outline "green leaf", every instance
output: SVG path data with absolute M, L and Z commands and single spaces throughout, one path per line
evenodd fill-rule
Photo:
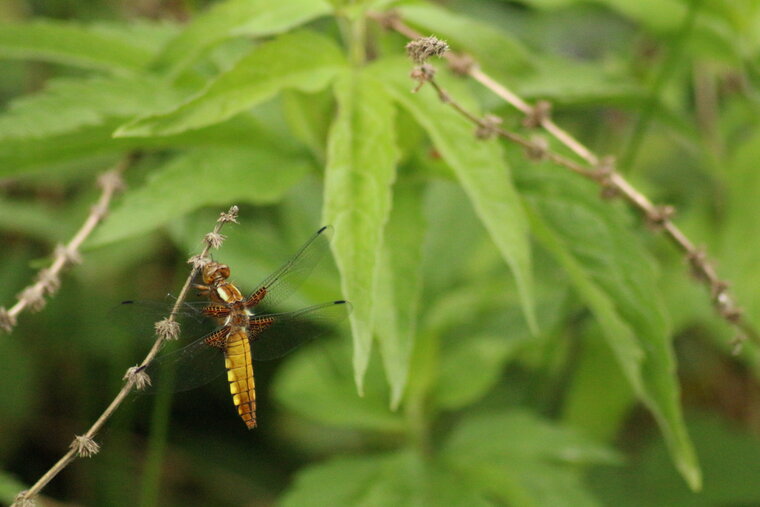
M 538 9 L 547 9 L 547 10 L 560 8 L 564 8 L 578 4 L 578 0 L 526 0 L 526 4 Z
M 98 161 L 108 164 L 112 162 L 119 153 L 129 150 L 136 143 L 125 140 L 111 140 L 111 133 L 118 122 L 112 122 L 101 126 L 85 128 L 49 137 L 20 139 L 8 139 L 0 140 L 0 178 L 46 169 L 71 170 Z
M 127 193 L 89 242 L 87 246 L 99 246 L 153 230 L 195 209 L 209 205 L 228 205 L 232 203 L 270 204 L 278 201 L 287 190 L 305 175 L 309 166 L 303 159 L 253 148 L 220 148 L 216 149 L 198 149 L 179 156 L 152 174 L 144 186 Z
M 163 82 L 155 78 L 139 76 L 141 77 L 100 77 L 81 79 L 64 78 L 49 81 L 42 92 L 12 101 L 6 112 L 0 116 L 0 140 L 30 138 L 38 138 L 70 132 L 83 127 L 92 127 L 102 125 L 111 118 L 125 118 L 141 114 L 146 114 L 159 108 L 164 108 L 180 99 L 181 95 L 175 90 L 167 87 Z
M 522 43 L 508 32 L 487 23 L 450 11 L 431 3 L 402 6 L 398 9 L 403 19 L 411 25 L 421 29 L 425 33 L 432 33 L 436 36 L 447 41 L 454 51 L 464 51 L 473 55 L 486 70 L 511 73 L 532 65 L 530 55 Z
M 25 236 L 50 242 L 55 241 L 63 241 L 67 239 L 66 233 L 72 234 L 61 226 L 61 211 L 59 207 L 44 206 L 33 200 L 26 200 L 2 198 L 0 202 L 0 229 L 7 231 L 12 231 Z
M 621 459 L 618 453 L 569 428 L 559 426 L 532 413 L 524 410 L 516 409 L 509 411 L 479 414 L 467 416 L 454 431 L 444 448 L 444 456 L 464 465 L 470 465 L 484 462 L 495 463 L 501 461 L 537 460 L 572 465 L 605 464 L 609 465 L 620 464 Z
M 323 162 L 326 156 L 325 150 L 327 133 L 333 116 L 335 102 L 331 91 L 327 90 L 314 94 L 308 94 L 291 90 L 285 90 L 282 95 L 282 103 L 284 115 L 293 136 L 307 146 L 318 160 Z
M 148 18 L 139 18 L 131 17 L 125 21 L 98 21 L 88 25 L 88 29 L 110 39 L 121 41 L 125 44 L 139 48 L 155 57 L 168 41 L 175 37 L 185 25 L 163 18 L 154 21 Z
M 271 143 L 279 148 L 282 143 L 280 139 L 274 139 L 261 125 L 247 117 L 239 117 L 222 124 L 173 136 L 148 138 L 113 139 L 111 134 L 121 121 L 117 119 L 109 119 L 99 126 L 81 128 L 74 131 L 40 138 L 10 139 L 0 140 L 0 177 L 42 171 L 58 170 L 60 175 L 75 174 L 84 170 L 91 171 L 95 168 L 101 169 L 113 163 L 123 153 L 136 149 L 175 147 L 187 148 L 209 146 L 240 146 L 242 139 L 249 139 L 260 144 Z
M 137 44 L 131 44 L 122 38 L 115 36 L 97 28 L 72 23 L 49 20 L 38 20 L 27 23 L 0 24 L 0 57 L 10 58 L 33 59 L 97 69 L 120 73 L 136 71 L 144 68 L 153 56 L 153 52 Z
M 375 329 L 387 377 L 391 387 L 391 407 L 395 410 L 400 403 L 407 381 L 412 350 L 414 343 L 422 280 L 420 269 L 424 231 L 424 222 L 422 214 L 422 187 L 417 184 L 398 182 L 394 185 L 393 208 L 385 231 L 375 286 L 374 305 L 375 310 L 374 319 Z
M 357 388 L 362 392 L 363 377 L 370 357 L 373 328 L 375 283 L 380 253 L 383 242 L 383 232 L 391 210 L 391 189 L 396 173 L 396 164 L 399 156 L 394 131 L 394 109 L 381 83 L 362 71 L 350 71 L 341 75 L 335 88 L 339 112 L 330 130 L 328 142 L 323 218 L 325 223 L 331 223 L 336 231 L 332 246 L 341 276 L 344 296 L 354 304 L 354 310 L 350 316 L 354 346 L 354 365 Z
M 598 199 L 596 185 L 576 176 L 550 168 L 542 169 L 532 165 L 520 177 L 521 185 L 532 207 L 532 225 L 537 238 L 555 257 L 564 268 L 579 294 L 583 298 L 598 321 L 607 341 L 633 390 L 654 416 L 671 450 L 675 464 L 692 488 L 699 489 L 700 481 L 699 465 L 683 421 L 680 405 L 679 387 L 674 373 L 675 367 L 667 319 L 657 286 L 652 261 L 639 244 L 637 238 L 627 231 L 619 211 Z
M 757 161 L 760 156 L 760 133 L 756 133 L 739 146 L 728 165 L 729 169 L 726 173 L 728 193 L 726 203 L 727 211 L 725 225 L 721 229 L 722 254 L 720 258 L 720 264 L 726 270 L 725 275 L 731 282 L 737 298 L 746 313 L 746 318 L 755 325 L 756 330 L 760 324 L 760 294 L 757 289 L 760 284 L 760 258 L 757 254 L 760 243 L 760 239 L 756 233 L 760 224 L 760 217 L 757 211 L 757 197 L 760 190 L 760 175 L 757 170 Z
M 535 72 L 522 78 L 514 87 L 517 93 L 524 99 L 547 100 L 558 106 L 569 105 L 587 107 L 598 105 L 605 107 L 618 106 L 639 113 L 642 108 L 647 107 L 651 108 L 653 117 L 688 139 L 698 136 L 692 121 L 659 97 L 651 98 L 646 89 L 630 75 L 630 69 L 622 63 L 601 68 L 597 61 L 577 61 L 564 58 L 543 55 L 534 58 Z
M 397 434 L 404 431 L 405 425 L 402 415 L 390 411 L 388 407 L 387 387 L 377 362 L 373 361 L 368 369 L 364 386 L 366 394 L 362 397 L 357 396 L 349 359 L 351 354 L 348 339 L 342 339 L 326 343 L 322 340 L 293 354 L 279 370 L 273 386 L 273 393 L 278 402 L 306 418 L 327 425 L 362 430 L 369 430 Z
M 598 464 L 617 464 L 621 460 L 615 452 L 586 438 L 572 430 L 556 426 L 528 412 L 514 411 L 467 416 L 454 431 L 444 446 L 441 456 L 444 461 L 467 477 L 470 482 L 477 484 L 509 505 L 559 506 L 568 505 L 598 505 L 582 482 L 579 465 Z
M 0 389 L 0 411 L 3 415 L 4 435 L 0 437 L 0 441 L 6 449 L 11 443 L 4 440 L 10 440 L 15 428 L 21 429 L 23 425 L 32 415 L 35 408 L 39 408 L 39 400 L 34 396 L 40 387 L 34 374 L 32 359 L 21 342 L 11 339 L 6 335 L 0 342 L 0 353 L 2 357 L 13 358 L 2 370 L 0 378 L 4 385 L 16 385 L 13 389 Z M 24 379 L 24 382 L 19 382 L 19 379 Z
M 15 477 L 7 472 L 0 470 L 0 501 L 10 506 L 14 501 L 16 496 L 22 491 L 28 489 L 28 487 L 15 478 Z
M 174 39 L 167 44 L 156 63 L 159 68 L 171 67 L 174 74 L 187 66 L 206 49 L 229 38 L 236 37 L 261 37 L 278 34 L 327 14 L 331 11 L 331 6 L 323 0 L 279 0 L 275 2 L 268 0 L 228 0 L 215 5 L 205 13 L 196 17 L 190 25 Z
M 680 0 L 641 0 L 637 2 L 629 2 L 625 0 L 596 0 L 601 4 L 606 6 L 647 29 L 663 35 L 683 36 L 682 27 L 688 16 L 695 15 L 693 31 L 689 34 L 687 43 L 692 47 L 688 53 L 713 58 L 717 57 L 736 65 L 738 57 L 756 41 L 756 32 L 751 21 L 737 21 L 743 18 L 749 20 L 753 15 L 743 6 L 743 2 L 684 2 Z M 666 43 L 671 47 L 675 44 L 672 36 Z M 724 12 L 720 12 L 722 4 L 727 7 Z
M 432 87 L 425 87 L 416 95 L 409 93 L 413 83 L 408 79 L 409 65 L 406 61 L 393 59 L 377 65 L 375 71 L 387 85 L 389 91 L 402 107 L 408 110 L 427 132 L 445 162 L 449 165 L 468 196 L 473 207 L 510 268 L 516 280 L 526 318 L 532 330 L 537 331 L 534 308 L 530 247 L 527 235 L 527 221 L 520 198 L 513 186 L 501 146 L 495 141 L 483 141 L 475 138 L 473 126 L 464 118 L 439 100 Z M 469 106 L 473 101 L 466 89 L 444 79 L 444 84 L 459 101 Z
M 218 123 L 267 100 L 286 88 L 312 92 L 322 89 L 332 80 L 343 64 L 343 59 L 339 49 L 330 39 L 312 32 L 303 31 L 287 34 L 259 46 L 230 69 L 219 76 L 197 95 L 168 112 L 139 118 L 119 128 L 114 135 L 118 137 L 169 135 Z
M 283 506 L 328 505 L 337 507 L 406 505 L 425 506 L 479 507 L 493 504 L 485 499 L 484 495 L 465 483 L 457 476 L 409 452 L 399 452 L 372 456 L 334 458 L 327 462 L 310 467 L 299 473 L 294 484 L 281 501 Z
M 594 104 L 601 103 L 607 106 L 614 104 L 628 105 L 633 108 L 640 107 L 647 99 L 646 90 L 630 76 L 629 70 L 621 66 L 613 66 L 609 69 L 600 67 L 597 61 L 578 61 L 549 56 L 542 56 L 535 59 L 536 72 L 522 78 L 516 86 L 516 92 L 526 99 L 539 98 L 561 104 Z
M 461 408 L 475 402 L 487 392 L 500 378 L 504 364 L 522 342 L 521 340 L 511 340 L 503 336 L 484 335 L 480 334 L 456 340 L 452 346 L 446 347 L 442 351 L 435 396 L 436 406 L 450 410 Z
M 685 3 L 679 0 L 643 0 L 638 2 L 632 3 L 621 0 L 597 0 L 597 3 L 607 6 L 636 21 L 657 31 L 673 31 L 677 29 L 687 14 L 688 8 Z
M 299 473 L 294 484 L 282 500 L 280 505 L 296 507 L 310 505 L 351 506 L 386 505 L 402 505 L 403 494 L 399 487 L 401 456 L 391 454 L 377 457 L 369 456 L 342 458 L 335 458 L 325 463 L 308 468 Z
M 471 278 L 466 268 L 475 250 L 473 246 L 489 241 L 485 231 L 470 205 L 467 197 L 459 185 L 453 182 L 438 179 L 430 181 L 427 186 L 425 200 L 425 218 L 428 224 L 426 232 L 424 258 L 424 272 L 425 288 L 434 294 L 442 294 L 454 285 L 469 282 Z M 452 242 L 452 231 L 457 231 L 457 240 Z
M 760 504 L 760 490 L 757 486 L 756 472 L 760 467 L 760 440 L 746 428 L 739 427 L 735 421 L 722 420 L 714 414 L 692 414 L 688 421 L 688 427 L 700 456 L 704 473 L 704 487 L 699 493 L 695 493 L 679 480 L 674 470 L 668 466 L 668 451 L 661 439 L 654 439 L 637 452 L 635 461 L 624 467 L 613 469 L 594 469 L 590 474 L 590 481 L 601 500 L 607 505 L 626 507 L 636 507 L 646 505 L 665 505 L 675 507 L 751 506 Z
M 663 38 L 662 42 L 665 47 L 672 48 L 674 43 L 673 36 L 681 30 L 690 10 L 697 10 L 693 30 L 688 36 L 690 49 L 687 54 L 693 56 L 721 59 L 737 66 L 738 58 L 756 51 L 758 41 L 755 27 L 756 13 L 756 2 L 750 1 L 691 2 L 680 0 L 641 0 L 634 2 L 627 0 L 594 0 L 592 3 L 607 7 L 626 22 L 634 24 L 637 30 L 648 30 Z M 525 0 L 530 6 L 548 10 L 560 10 L 583 3 L 576 0 Z
M 596 326 L 587 326 L 582 332 L 582 354 L 574 373 L 563 403 L 563 418 L 566 423 L 580 430 L 585 434 L 601 441 L 611 441 L 619 432 L 627 417 L 632 406 L 635 402 L 635 396 L 614 355 Z M 602 384 L 605 389 L 599 389 Z

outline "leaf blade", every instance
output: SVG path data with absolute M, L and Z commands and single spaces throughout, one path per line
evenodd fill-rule
M 630 385 L 655 418 L 669 447 L 674 463 L 690 486 L 697 491 L 701 483 L 701 473 L 695 452 L 687 432 L 679 402 L 679 386 L 674 374 L 675 364 L 670 342 L 670 329 L 656 284 L 652 261 L 622 224 L 623 220 L 616 211 L 598 200 L 594 185 L 571 175 L 548 170 L 540 171 L 533 166 L 521 176 L 532 209 L 532 225 L 537 237 L 565 269 L 579 294 L 586 302 L 600 324 L 605 337 Z
M 160 80 L 146 75 L 141 76 L 126 76 L 83 78 L 63 78 L 49 81 L 43 91 L 32 95 L 24 96 L 10 103 L 7 111 L 0 115 L 0 140 L 34 138 L 56 135 L 105 124 L 110 118 L 125 118 L 141 114 L 146 114 L 157 108 L 165 107 L 180 99 L 181 95 L 175 90 L 167 86 Z M 81 97 L 88 97 L 85 102 Z
M 341 277 L 344 296 L 355 305 L 350 317 L 354 344 L 354 363 L 357 388 L 362 392 L 363 379 L 370 357 L 373 328 L 373 306 L 374 284 L 384 229 L 391 210 L 391 186 L 395 178 L 396 163 L 399 156 L 393 128 L 395 111 L 381 84 L 362 71 L 342 74 L 334 87 L 338 105 L 338 114 L 328 135 L 327 165 L 325 173 L 324 222 L 333 224 L 336 231 L 332 245 L 335 258 Z
M 122 202 L 113 211 L 88 243 L 89 247 L 100 246 L 147 232 L 168 223 L 173 219 L 203 206 L 233 202 L 245 202 L 261 205 L 275 202 L 308 171 L 309 164 L 302 159 L 256 148 L 213 148 L 192 150 L 175 158 L 152 175 L 145 185 L 126 194 Z
M 469 484 L 462 482 L 461 477 L 444 468 L 422 460 L 420 456 L 408 451 L 400 451 L 378 455 L 334 458 L 326 462 L 310 467 L 299 473 L 294 485 L 285 495 L 283 506 L 296 506 L 313 504 L 350 507 L 357 506 L 399 505 L 435 506 L 442 505 L 458 507 L 471 506 L 477 507 L 495 505 L 486 499 L 486 495 Z
M 42 60 L 87 68 L 100 69 L 120 73 L 137 71 L 145 67 L 153 56 L 151 51 L 143 47 L 126 43 L 124 39 L 112 36 L 93 27 L 51 20 L 36 20 L 28 23 L 0 24 L 0 57 Z
M 430 86 L 414 96 L 409 93 L 410 83 L 406 78 L 408 74 L 408 64 L 402 60 L 390 60 L 376 65 L 376 70 L 383 78 L 389 92 L 400 105 L 410 113 L 427 132 L 435 146 L 451 169 L 468 196 L 471 204 L 515 277 L 525 316 L 531 330 L 535 333 L 538 328 L 535 316 L 529 239 L 527 235 L 528 225 L 521 201 L 511 181 L 508 168 L 501 147 L 495 143 L 475 139 L 472 124 L 439 101 Z M 457 88 L 457 101 L 468 96 L 466 90 Z
M 364 397 L 357 397 L 350 360 L 351 348 L 347 340 L 334 340 L 327 343 L 323 342 L 302 348 L 287 359 L 285 365 L 279 370 L 273 386 L 273 392 L 278 401 L 292 411 L 312 421 L 335 427 L 378 432 L 391 435 L 403 433 L 405 424 L 401 415 L 388 410 L 387 389 L 377 362 L 372 362 L 366 376 Z
M 441 456 L 443 461 L 479 486 L 510 505 L 548 505 L 552 506 L 571 505 L 598 505 L 583 484 L 578 470 L 579 465 L 598 464 L 608 465 L 620 463 L 620 458 L 618 454 L 572 430 L 542 419 L 531 412 L 520 410 L 480 413 L 467 416 L 453 432 L 445 444 Z
M 395 410 L 400 404 L 408 378 L 409 368 L 416 330 L 416 318 L 422 287 L 421 264 L 424 221 L 422 214 L 422 187 L 417 184 L 397 182 L 394 187 L 393 206 L 385 231 L 375 286 L 375 309 L 374 322 L 387 379 L 391 387 L 391 408 Z
M 175 74 L 188 65 L 204 50 L 231 37 L 261 37 L 279 34 L 330 12 L 331 6 L 323 0 L 282 0 L 274 3 L 269 0 L 234 0 L 219 3 L 198 17 L 181 33 L 167 44 L 155 64 L 158 69 L 169 68 Z
M 343 58 L 338 48 L 330 39 L 312 32 L 302 31 L 284 35 L 257 48 L 230 69 L 219 76 L 198 94 L 167 112 L 144 116 L 122 126 L 114 133 L 114 137 L 166 136 L 219 123 L 270 98 L 284 88 L 313 92 L 324 88 L 334 77 L 343 64 Z
M 449 10 L 432 3 L 422 3 L 400 6 L 399 11 L 405 21 L 430 33 L 434 33 L 440 38 L 445 38 L 456 51 L 463 50 L 474 56 L 482 66 L 489 71 L 508 72 L 512 73 L 530 67 L 531 61 L 528 51 L 519 40 L 511 36 L 509 32 L 501 30 L 495 26 Z

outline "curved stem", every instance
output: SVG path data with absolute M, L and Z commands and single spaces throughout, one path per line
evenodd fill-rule
M 130 368 L 125 376 L 126 381 L 121 389 L 114 399 L 88 430 L 84 435 L 75 437 L 69 450 L 29 489 L 20 493 L 13 505 L 24 505 L 38 494 L 53 478 L 78 457 L 83 456 L 90 456 L 98 451 L 98 445 L 93 441 L 94 437 L 127 397 L 138 382 L 139 368 Z M 175 317 L 190 288 L 192 281 L 200 268 L 201 262 L 197 262 L 198 259 L 205 259 L 213 245 L 208 236 L 215 235 L 219 236 L 220 229 L 228 222 L 236 222 L 238 207 L 233 205 L 227 213 L 222 213 L 216 224 L 212 233 L 206 236 L 206 243 L 202 252 L 197 258 L 193 258 L 193 267 L 187 279 L 167 321 L 174 322 Z M 151 349 L 142 362 L 141 366 L 147 365 L 155 356 L 163 343 L 167 339 L 166 335 L 159 334 Z

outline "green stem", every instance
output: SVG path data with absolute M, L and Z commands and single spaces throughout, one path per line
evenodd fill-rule
M 351 61 L 354 67 L 359 67 L 363 66 L 366 60 L 366 50 L 365 46 L 366 34 L 366 18 L 363 13 L 354 20 L 353 19 L 351 26 Z
M 405 412 L 408 429 L 408 434 L 414 447 L 418 449 L 422 456 L 431 456 L 433 452 L 433 445 L 431 435 L 431 425 L 434 416 L 429 407 L 430 395 L 437 381 L 439 354 L 439 341 L 434 332 L 420 333 L 415 344 L 411 362 L 410 375 L 407 391 L 407 400 L 405 404 Z
M 655 77 L 632 133 L 630 140 L 618 166 L 631 171 L 645 133 L 651 122 L 657 103 L 657 97 L 677 66 L 677 62 L 684 57 L 684 47 L 695 24 L 696 17 L 701 5 L 701 0 L 695 0 L 691 5 L 678 31 L 672 38 L 672 49 L 660 67 Z
M 366 61 L 366 50 L 365 46 L 366 38 L 366 6 L 361 5 L 363 0 L 352 0 L 349 5 L 343 7 L 338 18 L 340 30 L 347 47 L 348 47 L 349 59 L 352 66 L 356 68 L 362 67 Z
M 140 507 L 151 507 L 159 505 L 160 482 L 161 472 L 166 450 L 169 419 L 172 397 L 172 387 L 174 383 L 174 370 L 169 368 L 164 368 L 161 380 L 162 384 L 156 397 L 151 418 L 150 433 L 146 458 L 141 483 L 139 503 Z

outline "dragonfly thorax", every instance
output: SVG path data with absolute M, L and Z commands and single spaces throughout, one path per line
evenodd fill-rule
M 243 311 L 233 311 L 228 317 L 226 324 L 232 327 L 243 328 L 247 328 L 250 322 L 250 318 L 247 312 Z
M 210 297 L 214 302 L 225 304 L 233 304 L 244 300 L 242 293 L 235 285 L 228 281 L 230 274 L 230 269 L 228 265 L 216 262 L 210 262 L 203 267 L 202 276 L 205 286 L 195 285 L 202 290 L 199 293 Z
M 222 283 L 212 285 L 215 295 L 211 297 L 218 300 L 218 302 L 225 303 L 229 305 L 236 303 L 242 302 L 244 298 L 240 290 L 234 285 L 228 282 L 222 282 Z

